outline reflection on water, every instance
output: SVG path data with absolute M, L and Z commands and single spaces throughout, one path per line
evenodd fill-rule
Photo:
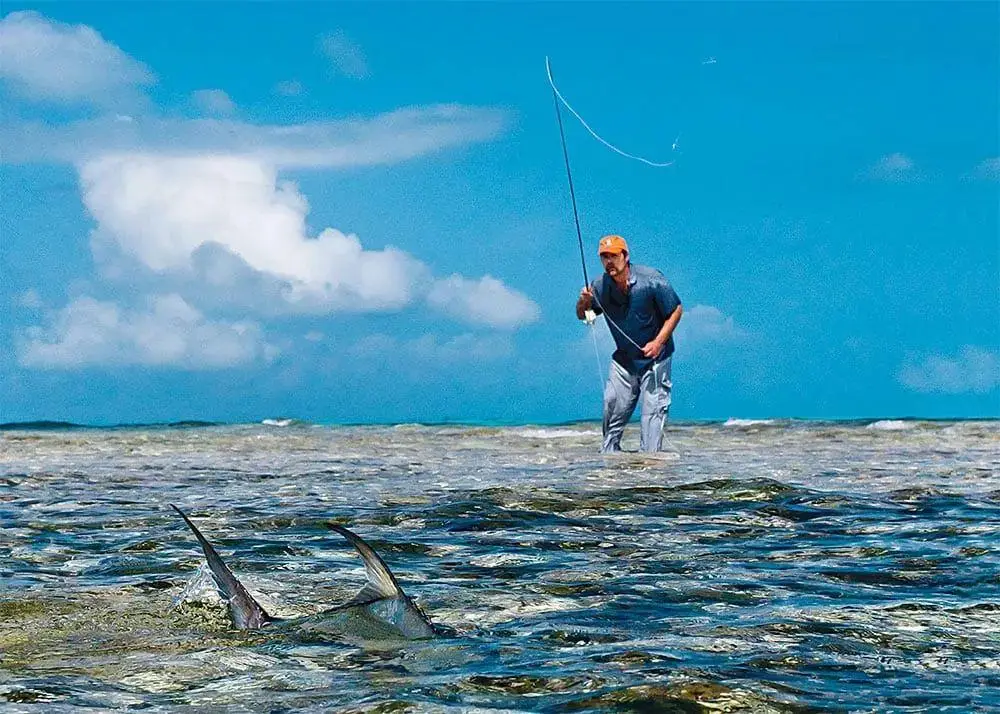
M 1000 711 L 1000 425 L 996 422 L 811 423 L 743 420 L 669 427 L 669 454 L 599 456 L 599 429 L 591 425 L 507 428 L 417 426 L 333 428 L 276 420 L 253 426 L 176 426 L 172 428 L 0 430 L 0 701 L 9 711 L 59 711 L 79 707 L 173 709 L 182 705 L 268 711 L 955 711 Z M 343 523 L 368 540 L 389 564 L 402 586 L 449 636 L 421 642 L 332 638 L 307 626 L 233 632 L 196 543 L 168 503 L 184 507 L 266 609 L 277 616 L 305 618 L 350 599 L 365 581 L 362 562 L 328 522 Z

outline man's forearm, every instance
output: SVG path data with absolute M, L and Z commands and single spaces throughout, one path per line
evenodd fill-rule
M 662 344 L 665 344 L 672 334 L 681 317 L 683 311 L 682 306 L 679 305 L 664 323 L 657 335 L 656 340 Z

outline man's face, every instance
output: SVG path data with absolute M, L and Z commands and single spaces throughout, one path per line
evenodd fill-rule
M 620 276 L 624 273 L 627 263 L 627 253 L 600 253 L 600 259 L 605 270 L 612 278 L 616 278 Z

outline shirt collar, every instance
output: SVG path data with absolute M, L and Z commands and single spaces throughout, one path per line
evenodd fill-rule
M 607 289 L 613 290 L 615 295 L 616 294 L 624 296 L 625 294 L 612 277 L 604 273 L 603 277 L 607 285 Z M 631 289 L 635 287 L 638 277 L 630 265 L 630 272 L 628 281 L 629 293 L 631 293 Z

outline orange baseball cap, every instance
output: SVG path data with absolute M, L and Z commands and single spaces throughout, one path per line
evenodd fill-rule
M 626 241 L 620 235 L 608 235 L 601 238 L 599 245 L 599 254 L 620 254 L 628 251 L 628 247 Z

